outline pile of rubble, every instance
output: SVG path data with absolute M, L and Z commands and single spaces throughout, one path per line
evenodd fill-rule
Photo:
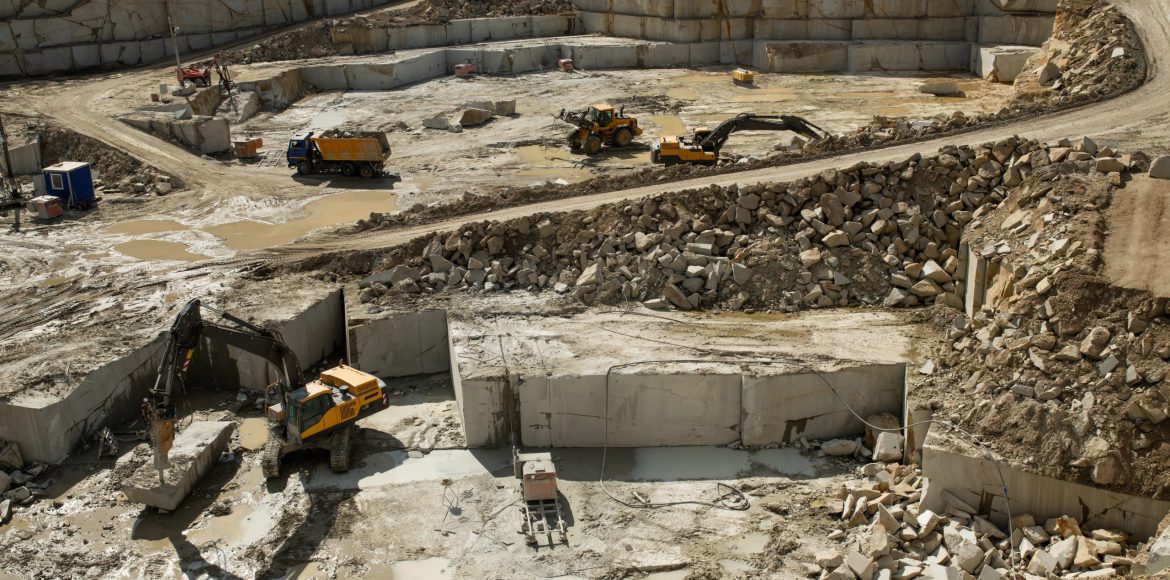
M 814 554 L 815 563 L 804 564 L 808 575 L 828 580 L 931 578 L 997 580 L 1023 574 L 1041 578 L 1087 579 L 1126 576 L 1135 562 L 1136 548 L 1127 544 L 1128 536 L 1122 531 L 1107 529 L 1082 530 L 1076 519 L 1066 516 L 1046 520 L 1041 526 L 1031 514 L 1012 514 L 1009 531 L 992 522 L 995 518 L 944 490 L 940 493 L 946 509 L 939 514 L 923 507 L 924 480 L 918 468 L 894 463 L 870 463 L 862 469 L 869 480 L 856 488 L 841 488 L 829 514 L 840 517 L 843 527 L 832 535 L 843 543 L 843 551 L 827 550 Z
M 7 524 L 11 520 L 15 506 L 25 505 L 34 501 L 32 488 L 36 489 L 33 482 L 45 469 L 44 464 L 37 464 L 25 465 L 16 443 L 0 441 L 0 526 Z
M 1141 44 L 1130 23 L 1118 9 L 1104 1 L 1062 0 L 1052 38 L 1044 44 L 1042 50 L 1029 60 L 1028 69 L 1015 80 L 1017 101 L 1040 101 L 1052 106 L 1066 106 L 1110 98 L 1135 88 L 1145 81 L 1146 67 Z
M 862 305 L 909 306 L 939 303 L 961 308 L 965 266 L 959 255 L 960 228 L 987 215 L 1033 172 L 1052 163 L 1049 146 L 1030 140 L 1012 138 L 978 147 L 944 147 L 937 156 L 873 165 L 865 163 L 794 182 L 685 191 L 636 202 L 604 206 L 588 212 L 553 213 L 503 222 L 477 223 L 452 233 L 416 240 L 407 254 L 391 255 L 378 273 L 363 281 L 362 301 L 392 300 L 395 294 L 431 293 L 451 289 L 556 291 L 588 305 L 638 300 L 653 308 L 764 308 L 793 311 L 801 308 Z
M 1019 450 L 1013 459 L 1054 477 L 1158 498 L 1170 491 L 1170 475 L 1165 469 L 1170 442 L 1170 384 L 1165 381 L 1170 359 L 1170 301 L 1147 292 L 1113 287 L 1105 277 L 1102 255 L 1107 227 L 1104 216 L 1114 187 L 1120 184 L 1128 161 L 1086 139 L 1074 144 L 1065 142 L 1048 150 L 1054 165 L 1037 169 L 1001 210 L 963 233 L 987 277 L 986 303 L 972 317 L 945 315 L 945 341 L 933 351 L 933 374 L 916 379 L 925 393 L 959 390 L 975 397 L 951 398 L 947 408 L 952 418 L 988 441 L 1002 441 L 1005 449 Z
M 64 161 L 81 161 L 89 163 L 97 176 L 95 183 L 103 193 L 117 192 L 164 195 L 184 188 L 182 181 L 157 169 L 122 151 L 98 140 L 40 119 L 27 121 L 24 131 L 38 134 L 41 147 L 42 165 L 47 166 Z
M 415 19 L 420 23 L 443 23 L 451 20 L 475 18 L 556 14 L 576 11 L 576 7 L 566 0 L 425 0 L 403 12 L 405 17 Z

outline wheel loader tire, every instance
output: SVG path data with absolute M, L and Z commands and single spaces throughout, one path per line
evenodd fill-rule
M 279 477 L 280 473 L 281 453 L 283 446 L 283 441 L 274 433 L 270 433 L 267 441 L 262 451 L 261 460 L 261 465 L 264 476 L 268 479 Z
M 313 173 L 313 169 L 312 164 L 306 161 L 302 161 L 296 166 L 296 170 L 299 175 L 305 176 L 309 175 Z
M 335 432 L 332 438 L 330 446 L 330 466 L 333 472 L 338 473 L 343 473 L 349 470 L 352 445 L 352 438 L 354 429 L 353 425 L 348 425 Z
M 580 131 L 573 131 L 568 135 L 567 140 L 569 146 L 571 150 L 576 151 L 582 149 L 583 143 L 580 137 Z
M 623 127 L 617 130 L 614 134 L 612 142 L 613 146 L 619 148 L 629 146 L 633 139 L 633 133 L 629 128 Z
M 376 172 L 372 166 L 368 164 L 363 164 L 358 168 L 358 172 L 359 176 L 365 179 L 369 179 L 375 176 Z
M 597 153 L 601 149 L 602 141 L 600 137 L 596 135 L 591 135 L 586 138 L 583 148 L 584 152 L 588 155 L 592 155 Z
M 356 167 L 351 163 L 344 163 L 341 168 L 341 173 L 343 176 L 350 177 L 354 176 L 356 172 Z

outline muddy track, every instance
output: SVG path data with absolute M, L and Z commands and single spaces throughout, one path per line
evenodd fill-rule
M 1161 55 L 1170 54 L 1170 0 L 1122 0 L 1115 3 L 1133 23 L 1144 44 L 1148 61 L 1146 85 L 1114 99 L 1046 117 L 1023 119 L 988 128 L 880 149 L 836 155 L 808 162 L 660 184 L 525 205 L 479 213 L 423 225 L 360 233 L 329 233 L 313 235 L 287 246 L 244 254 L 208 266 L 242 265 L 260 261 L 289 261 L 340 251 L 388 247 L 426 234 L 455 229 L 464 224 L 484 220 L 503 220 L 542 212 L 584 210 L 607 203 L 717 184 L 724 185 L 793 180 L 832 168 L 861 163 L 903 159 L 916 153 L 930 154 L 947 144 L 978 144 L 1017 134 L 1044 140 L 1140 129 L 1144 137 L 1170 142 L 1170 129 L 1155 119 L 1170 114 L 1170 70 Z M 193 155 L 184 149 L 119 122 L 100 106 L 104 95 L 135 77 L 158 77 L 168 66 L 160 65 L 131 72 L 101 76 L 89 81 L 76 80 L 52 99 L 39 99 L 29 103 L 37 110 L 78 131 L 98 138 L 179 177 L 198 193 L 200 204 L 242 195 L 257 198 L 271 196 L 273 191 L 303 190 L 320 194 L 321 189 L 291 183 L 286 177 L 238 166 L 231 167 Z

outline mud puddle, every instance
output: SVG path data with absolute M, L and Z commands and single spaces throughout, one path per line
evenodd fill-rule
M 450 580 L 454 578 L 454 571 L 450 569 L 450 560 L 443 558 L 430 558 L 421 560 L 409 561 L 402 561 L 387 565 L 371 566 L 370 578 L 387 578 L 391 580 L 417 580 L 421 579 L 436 580 Z
M 36 284 L 37 287 L 43 289 L 52 288 L 61 285 L 72 283 L 80 279 L 81 275 L 75 275 L 71 276 L 56 276 L 48 278 L 47 279 Z
M 733 551 L 737 554 L 749 557 L 764 551 L 770 538 L 767 534 L 760 532 L 750 532 L 737 537 L 732 543 Z
M 137 220 L 120 223 L 108 227 L 102 230 L 105 234 L 126 234 L 131 235 L 157 233 L 188 230 L 189 226 L 183 224 L 173 220 L 157 220 L 150 219 L 146 220 Z
M 263 448 L 267 440 L 267 421 L 263 418 L 247 418 L 242 420 L 239 426 L 240 442 L 241 446 L 245 449 L 254 451 Z
M 237 251 L 262 249 L 289 243 L 317 229 L 354 222 L 367 217 L 373 212 L 387 213 L 396 208 L 396 195 L 378 191 L 350 191 L 335 194 L 309 203 L 303 209 L 304 217 L 282 223 L 274 224 L 250 220 L 245 220 L 204 228 L 206 232 L 221 238 L 229 248 Z
M 154 240 L 134 240 L 116 245 L 113 249 L 121 254 L 141 260 L 156 261 L 185 261 L 190 262 L 211 259 L 208 256 L 191 252 L 185 244 L 173 242 Z
M 668 135 L 679 136 L 687 134 L 685 124 L 679 116 L 675 115 L 655 115 L 644 117 L 646 122 L 656 126 L 660 129 L 659 135 Z

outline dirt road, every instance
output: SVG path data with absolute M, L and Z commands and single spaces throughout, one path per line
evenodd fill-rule
M 544 202 L 476 214 L 427 225 L 371 232 L 361 235 L 339 235 L 321 234 L 307 238 L 292 246 L 266 251 L 269 257 L 293 258 L 349 249 L 368 249 L 398 244 L 428 233 L 452 230 L 466 223 L 487 220 L 504 220 L 542 212 L 583 210 L 608 203 L 711 185 L 749 184 L 797 179 L 836 167 L 845 167 L 862 161 L 875 162 L 904 159 L 916 153 L 931 154 L 947 144 L 978 144 L 1018 135 L 1045 140 L 1085 136 L 1102 136 L 1124 149 L 1170 150 L 1170 98 L 1170 64 L 1162 55 L 1170 54 L 1170 0 L 1124 0 L 1115 3 L 1134 24 L 1144 44 L 1149 67 L 1147 83 L 1132 92 L 1112 100 L 1063 113 L 948 137 L 872 151 L 847 154 L 811 162 L 718 176 L 659 184 L 574 198 Z M 1137 239 L 1132 243 L 1148 245 L 1149 240 Z M 1158 233 L 1157 229 L 1147 232 L 1152 237 Z
M 1149 64 L 1149 82 L 1123 97 L 1068 112 L 963 134 L 873 151 L 848 154 L 812 162 L 636 188 L 481 213 L 423 226 L 375 231 L 360 235 L 317 234 L 288 246 L 262 251 L 248 256 L 260 260 L 280 256 L 287 259 L 349 249 L 377 248 L 400 243 L 427 233 L 454 229 L 465 223 L 484 220 L 502 220 L 540 212 L 577 210 L 617 201 L 714 184 L 724 185 L 790 180 L 862 161 L 876 162 L 903 159 L 915 153 L 930 154 L 945 144 L 977 144 L 1017 134 L 1046 140 L 1085 135 L 1103 136 L 1125 148 L 1170 149 L 1170 126 L 1163 121 L 1170 116 L 1170 67 L 1160 55 L 1170 54 L 1170 0 L 1122 0 L 1116 3 L 1134 23 L 1144 43 Z M 68 81 L 55 98 L 45 98 L 34 91 L 19 101 L 77 130 L 100 139 L 181 178 L 190 185 L 200 204 L 237 196 L 263 198 L 278 190 L 289 194 L 320 195 L 322 189 L 290 183 L 286 177 L 240 166 L 226 167 L 219 162 L 194 156 L 180 147 L 121 123 L 102 101 L 114 89 L 140 77 L 157 77 L 168 68 L 167 64 L 122 73 Z M 191 204 L 190 198 L 172 203 Z

